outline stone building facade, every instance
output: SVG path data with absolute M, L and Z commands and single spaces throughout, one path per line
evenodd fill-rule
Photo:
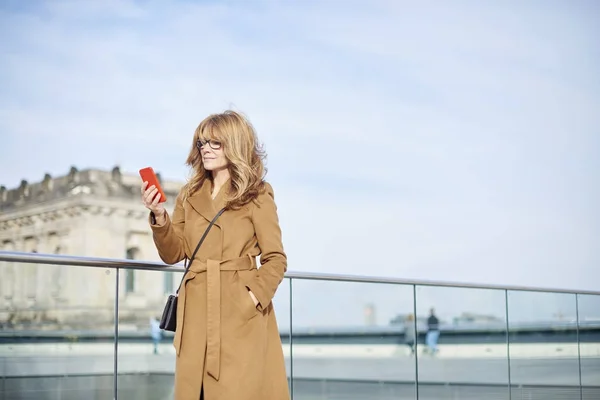
M 138 174 L 123 174 L 117 166 L 110 171 L 94 169 L 79 170 L 73 166 L 67 175 L 54 178 L 46 174 L 41 182 L 31 183 L 22 181 L 19 187 L 12 189 L 0 188 L 0 250 L 95 257 L 159 261 L 148 224 L 148 212 L 141 203 L 140 196 L 141 179 Z M 82 327 L 88 321 L 97 327 L 101 320 L 108 326 L 113 324 L 116 295 L 116 270 L 86 267 L 38 265 L 34 264 L 0 262 L 0 325 L 14 327 L 43 326 Z M 147 324 L 148 318 L 161 312 L 166 298 L 180 279 L 182 274 L 157 270 L 119 270 L 119 318 L 125 328 L 128 322 L 140 321 Z M 168 200 L 165 207 L 171 212 L 182 182 L 160 181 Z

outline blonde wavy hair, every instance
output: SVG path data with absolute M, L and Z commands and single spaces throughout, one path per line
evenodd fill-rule
M 201 188 L 206 179 L 212 180 L 211 172 L 204 169 L 200 151 L 196 146 L 198 140 L 216 140 L 222 142 L 222 149 L 228 162 L 228 167 L 231 178 L 231 187 L 225 197 L 226 207 L 232 209 L 239 209 L 255 199 L 265 189 L 264 178 L 267 172 L 264 163 L 266 155 L 258 141 L 255 129 L 246 117 L 239 113 L 231 110 L 227 110 L 222 113 L 210 115 L 201 122 L 195 131 L 191 150 L 185 163 L 192 168 L 192 174 L 187 185 L 187 196 L 191 196 Z

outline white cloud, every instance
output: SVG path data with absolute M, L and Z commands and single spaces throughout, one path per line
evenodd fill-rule
M 66 172 L 70 164 L 109 168 L 115 163 L 130 171 L 152 164 L 167 177 L 181 179 L 188 173 L 183 166 L 193 129 L 205 115 L 232 106 L 248 113 L 269 150 L 270 180 L 274 183 L 292 269 L 380 275 L 425 279 L 507 283 L 593 289 L 598 278 L 600 220 L 598 211 L 600 158 L 598 57 L 594 22 L 585 6 L 559 8 L 540 3 L 502 5 L 455 3 L 346 2 L 343 8 L 336 2 L 180 3 L 166 7 L 160 2 L 106 1 L 102 2 L 53 2 L 19 11 L 0 8 L 1 32 L 12 39 L 0 45 L 4 62 L 0 69 L 0 130 L 5 145 L 0 150 L 0 183 L 16 186 L 21 178 L 39 180 L 47 170 L 55 175 Z

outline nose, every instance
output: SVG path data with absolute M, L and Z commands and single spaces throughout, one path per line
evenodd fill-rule
M 201 154 L 203 155 L 210 154 L 211 152 L 210 145 L 209 147 L 208 143 L 201 147 Z

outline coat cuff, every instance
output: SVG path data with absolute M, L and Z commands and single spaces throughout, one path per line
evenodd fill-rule
M 165 222 L 161 225 L 157 224 L 156 217 L 154 213 L 150 211 L 148 221 L 151 228 L 154 232 L 161 232 L 167 229 L 171 222 L 170 219 L 169 215 L 166 211 L 165 214 Z

